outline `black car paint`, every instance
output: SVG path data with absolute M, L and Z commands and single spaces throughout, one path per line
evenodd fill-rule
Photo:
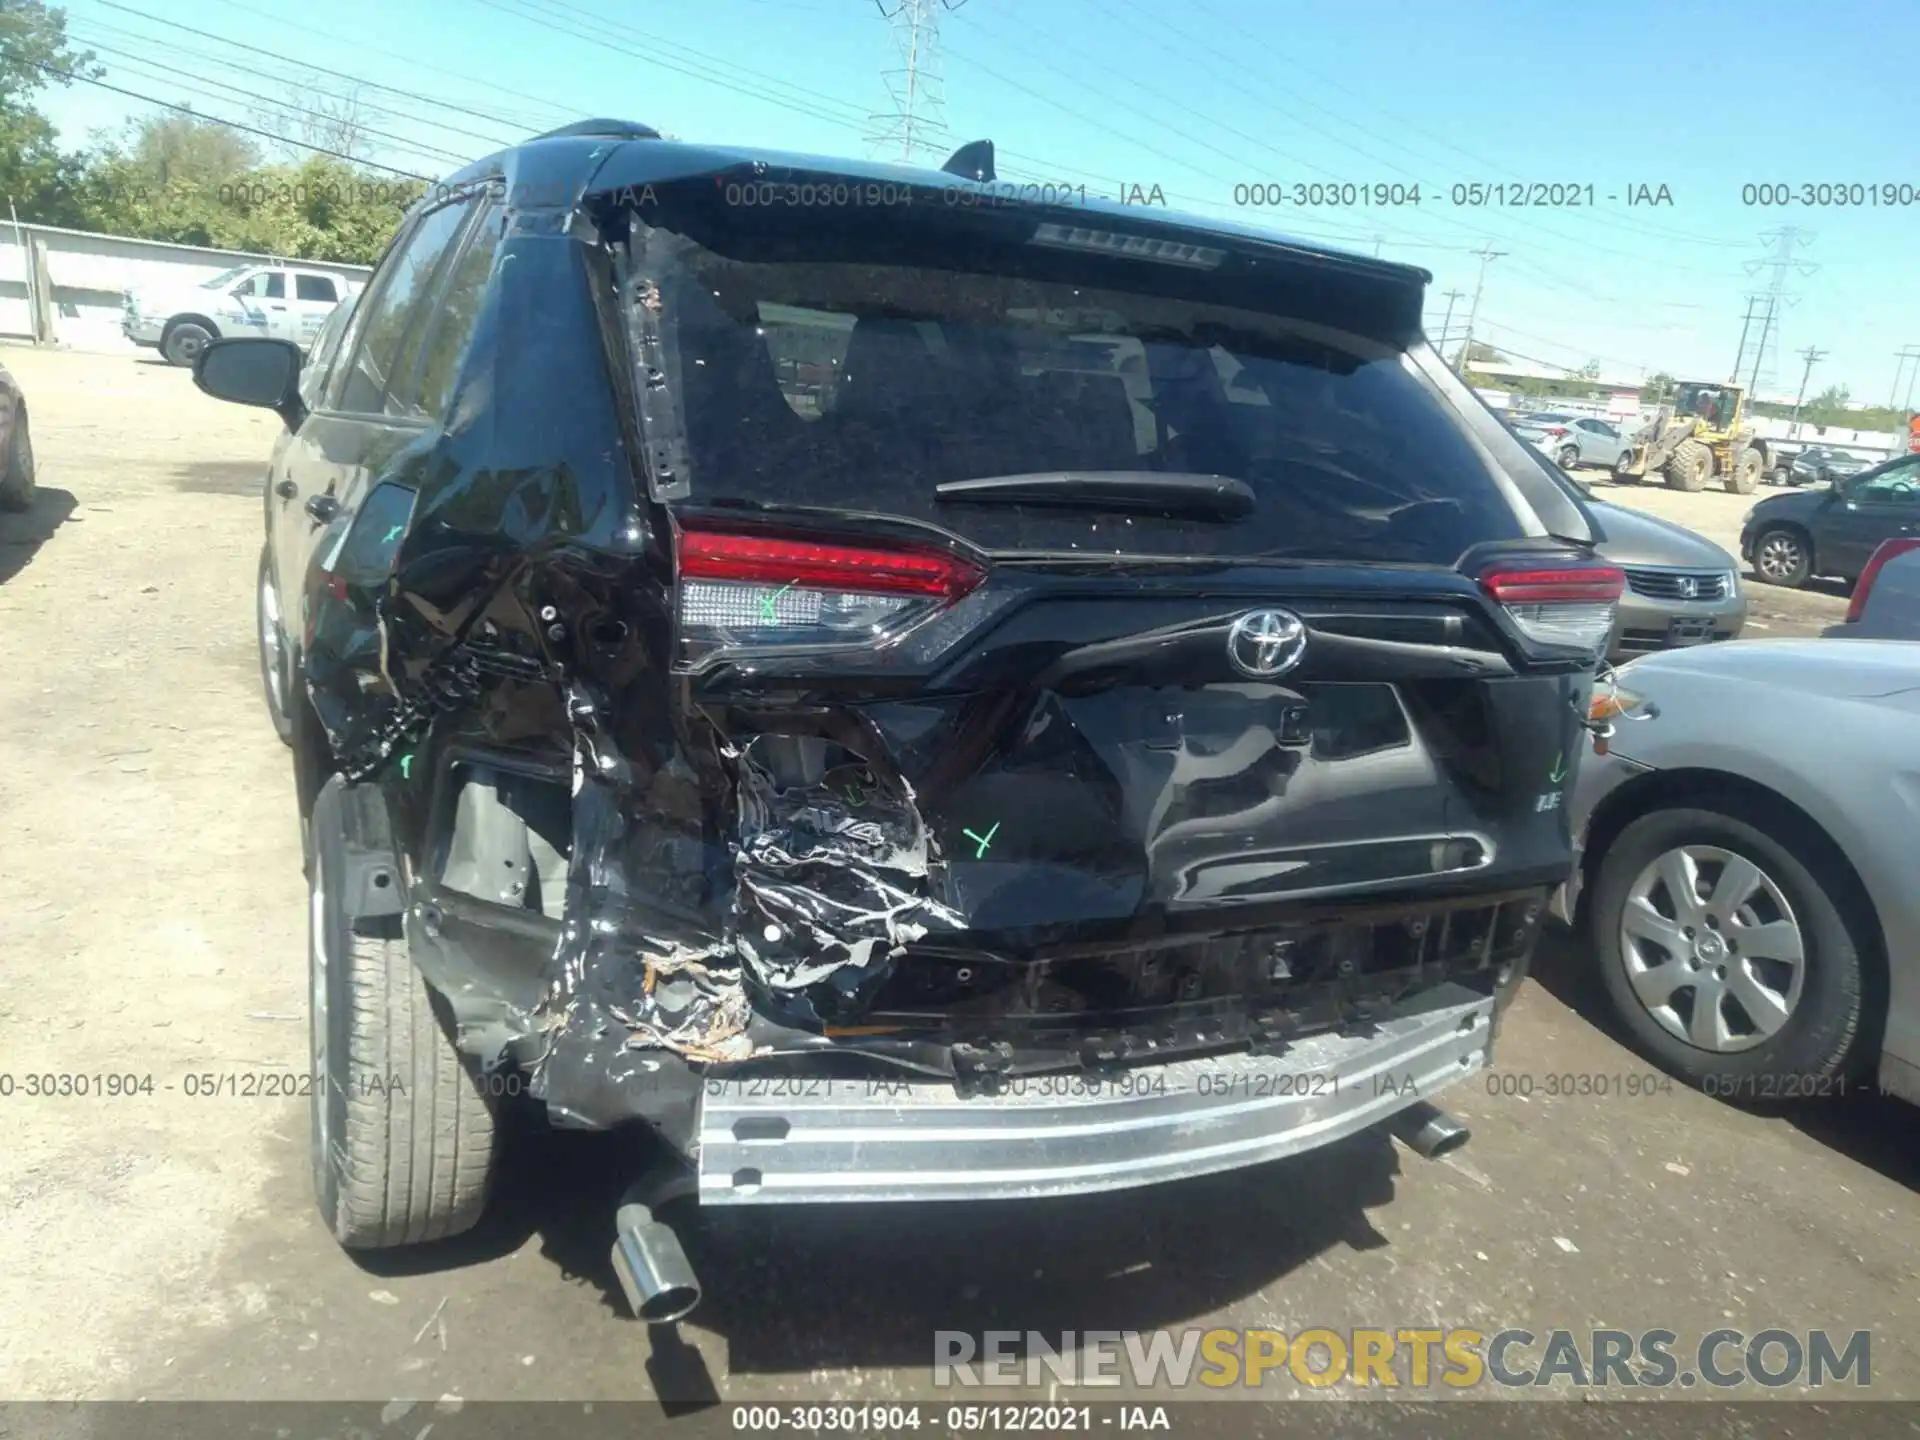
M 556 1117 L 591 1126 L 639 1117 L 684 1136 L 700 1063 L 821 1050 L 956 1077 L 1264 1042 L 1316 1025 L 1363 1023 L 1373 1007 L 1449 973 L 1486 985 L 1527 958 L 1546 894 L 1571 863 L 1562 792 L 1583 738 L 1588 662 L 1528 657 L 1507 620 L 1465 573 L 1387 567 L 1076 555 L 1001 556 L 1025 587 L 944 669 L 920 674 L 812 664 L 674 676 L 668 515 L 699 508 L 650 496 L 624 339 L 616 259 L 592 222 L 589 190 L 632 204 L 649 182 L 770 173 L 766 161 L 682 145 L 537 142 L 448 182 L 505 198 L 506 233 L 443 426 L 314 412 L 278 444 L 266 499 L 271 550 L 307 684 L 296 761 L 304 803 L 335 768 L 388 817 L 404 887 L 403 926 L 418 965 L 450 1004 L 464 1050 L 526 1064 Z M 568 860 L 561 916 L 459 893 L 441 884 L 457 776 L 477 767 L 570 797 L 551 840 Z M 1424 272 L 1260 239 L 1240 259 L 1245 285 L 1279 284 L 1287 264 L 1311 271 L 1321 305 L 1376 305 L 1382 323 L 1416 336 Z M 1253 605 L 1289 605 L 1312 627 L 1306 662 L 1282 684 L 1252 684 L 1226 667 L 1223 626 Z M 379 484 L 417 496 L 387 572 L 323 569 Z M 1348 754 L 1345 730 L 1300 731 L 1294 708 L 1372 708 L 1378 745 Z M 1583 541 L 1581 513 L 1548 483 L 1518 480 L 1537 510 Z M 1398 837 L 1460 847 L 1427 866 L 1353 842 Z M 321 525 L 304 503 L 319 493 L 343 508 Z M 1551 559 L 1568 547 L 1542 539 L 1509 548 Z M 982 207 L 982 230 L 1024 218 Z M 1130 227 L 1164 225 L 1112 206 Z M 383 896 L 365 920 L 393 923 Z
M 1812 574 L 1856 580 L 1881 540 L 1920 533 L 1920 503 L 1858 502 L 1851 498 L 1857 487 L 1893 466 L 1911 463 L 1911 456 L 1898 458 L 1826 486 L 1768 497 L 1755 506 L 1741 529 L 1740 554 L 1752 566 L 1758 539 L 1772 529 L 1790 528 L 1805 536 L 1812 549 Z

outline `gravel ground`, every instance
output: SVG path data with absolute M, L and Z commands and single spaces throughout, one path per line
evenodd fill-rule
M 200 397 L 185 373 L 142 361 L 15 348 L 0 353 L 30 396 L 43 490 L 32 514 L 0 518 L 0 991 L 11 1097 L 0 1100 L 0 1398 L 620 1398 L 673 1401 L 926 1395 L 934 1329 L 1127 1329 L 1195 1325 L 1665 1327 L 1692 1339 L 1715 1327 L 1873 1329 L 1873 1394 L 1920 1398 L 1920 1360 L 1900 1337 L 1920 1313 L 1912 1111 L 1872 1097 L 1755 1116 L 1682 1091 L 1553 1095 L 1557 1076 L 1645 1077 L 1648 1069 L 1596 1026 L 1582 947 L 1556 933 L 1507 1023 L 1495 1075 L 1454 1092 L 1476 1138 L 1459 1156 L 1427 1163 L 1370 1136 L 1299 1161 L 1146 1192 L 1047 1204 L 789 1213 L 701 1223 L 688 1238 L 709 1298 L 688 1324 L 652 1333 L 623 1318 L 606 1257 L 623 1153 L 618 1139 L 544 1135 L 524 1141 L 494 1213 L 476 1236 L 398 1259 L 354 1261 L 323 1233 L 308 1194 L 303 1100 L 189 1095 L 189 1076 L 299 1072 L 305 1066 L 303 905 L 289 766 L 260 709 L 251 610 L 262 476 L 277 421 Z M 1750 500 L 1642 489 L 1621 498 L 1727 536 Z M 17 1078 L 34 1073 L 152 1076 L 151 1095 L 27 1099 Z M 1816 631 L 1843 601 L 1756 591 L 1758 617 L 1776 633 Z

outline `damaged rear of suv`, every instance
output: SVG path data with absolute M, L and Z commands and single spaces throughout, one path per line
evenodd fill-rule
M 647 1127 L 669 1159 L 622 1212 L 617 1265 L 641 1314 L 682 1314 L 698 1293 L 683 1255 L 647 1206 L 690 1191 L 704 1204 L 1025 1197 L 1129 1186 L 1252 1164 L 1391 1122 L 1429 1151 L 1454 1139 L 1424 1100 L 1486 1063 L 1498 996 L 1523 973 L 1549 893 L 1571 866 L 1563 798 L 1622 576 L 1594 559 L 1583 515 L 1422 339 L 1424 271 L 1135 209 L 1027 203 L 994 183 L 983 146 L 945 173 L 691 146 L 596 122 L 536 140 L 459 174 L 411 215 L 354 311 L 301 361 L 278 341 L 216 341 L 195 370 L 208 393 L 278 409 L 287 422 L 267 488 L 259 622 L 269 702 L 293 747 L 311 879 L 315 1178 L 329 1226 L 347 1246 L 397 1245 L 458 1232 L 481 1212 L 507 1093 L 523 1086 L 561 1125 Z

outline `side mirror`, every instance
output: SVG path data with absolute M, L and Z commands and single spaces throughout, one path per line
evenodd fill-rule
M 298 346 L 291 341 L 260 337 L 230 337 L 209 342 L 196 360 L 193 377 L 198 388 L 211 396 L 235 403 L 276 410 L 290 429 L 297 429 L 307 412 L 297 390 L 303 359 Z

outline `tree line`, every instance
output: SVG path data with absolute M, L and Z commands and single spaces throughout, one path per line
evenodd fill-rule
M 348 263 L 374 263 L 406 210 L 427 186 L 365 163 L 366 138 L 351 96 L 329 102 L 307 93 L 300 109 L 267 107 L 250 115 L 250 131 L 202 117 L 183 105 L 68 150 L 36 103 L 46 91 L 108 74 L 93 53 L 69 41 L 65 12 L 35 0 L 0 0 L 0 198 L 12 208 L 8 219 L 195 245 Z

